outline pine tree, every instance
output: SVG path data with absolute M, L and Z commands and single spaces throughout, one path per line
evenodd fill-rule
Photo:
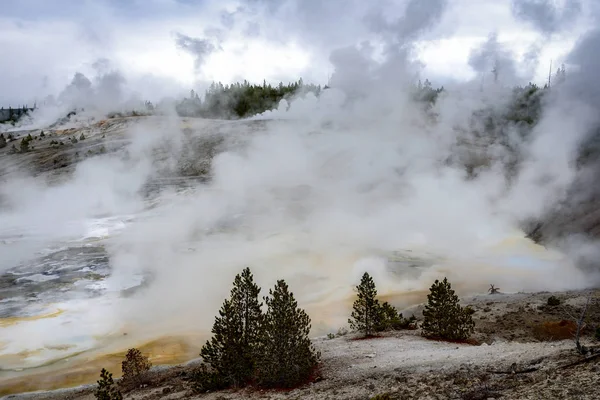
M 123 398 L 121 393 L 115 385 L 112 377 L 112 373 L 103 368 L 101 372 L 101 379 L 97 381 L 98 386 L 94 394 L 95 398 L 99 400 L 122 400 Z
M 311 320 L 304 310 L 299 309 L 292 293 L 288 291 L 288 286 L 283 280 L 279 280 L 274 289 L 269 291 L 270 297 L 265 297 L 265 301 L 268 307 L 264 322 L 259 358 L 257 364 L 257 379 L 260 386 L 271 387 L 287 388 L 296 386 L 306 382 L 314 371 L 319 361 L 320 355 L 314 348 L 308 336 L 311 328 Z
M 144 356 L 139 349 L 133 348 L 127 351 L 126 358 L 122 363 L 122 383 L 126 385 L 139 387 L 144 381 L 152 365 L 147 356 Z
M 360 285 L 357 286 L 358 294 L 358 298 L 353 305 L 353 311 L 349 320 L 350 325 L 352 329 L 362 332 L 367 336 L 372 336 L 380 323 L 382 315 L 381 308 L 379 302 L 376 298 L 377 292 L 374 282 L 371 276 L 365 272 L 362 277 Z
M 452 289 L 446 277 L 442 282 L 436 280 L 432 286 L 428 298 L 428 303 L 423 311 L 424 319 L 422 326 L 422 334 L 427 337 L 438 338 L 450 340 L 467 340 L 474 329 L 474 324 L 471 314 L 465 309 L 460 306 L 458 297 Z
M 30 135 L 29 136 L 22 139 L 20 143 L 20 151 L 23 152 L 28 152 L 29 150 L 29 142 L 33 140 Z
M 7 146 L 7 142 L 4 136 L 4 134 L 0 134 L 0 148 L 3 148 Z
M 223 386 L 240 386 L 244 384 L 251 378 L 254 368 L 257 347 L 260 339 L 260 331 L 263 318 L 261 309 L 262 303 L 257 299 L 261 289 L 254 283 L 250 268 L 245 268 L 240 275 L 236 276 L 229 300 L 225 300 L 212 329 L 213 337 L 202 347 L 200 356 L 212 367 L 212 371 L 218 377 L 211 377 L 211 380 L 222 382 Z

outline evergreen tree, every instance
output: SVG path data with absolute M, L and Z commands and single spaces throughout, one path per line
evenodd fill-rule
M 135 386 L 139 387 L 144 381 L 147 376 L 147 374 L 150 370 L 152 365 L 147 356 L 144 356 L 139 349 L 133 348 L 127 351 L 126 358 L 122 363 L 122 382 L 126 385 Z
M 376 326 L 377 331 L 393 330 L 412 329 L 416 328 L 416 317 L 412 316 L 408 319 L 403 317 L 403 314 L 398 312 L 396 308 L 387 302 L 384 302 L 380 308 L 378 324 Z
M 7 146 L 7 142 L 4 136 L 4 134 L 0 134 L 0 148 L 3 148 Z
M 279 280 L 274 289 L 269 291 L 270 297 L 265 297 L 265 301 L 268 307 L 264 322 L 259 357 L 257 363 L 257 379 L 260 386 L 286 388 L 293 387 L 306 382 L 314 371 L 319 361 L 320 355 L 314 348 L 308 336 L 311 328 L 311 320 L 304 310 L 299 309 L 292 293 L 288 291 L 288 286 L 283 280 Z
M 28 136 L 22 139 L 20 143 L 20 151 L 22 152 L 26 152 L 30 150 L 29 143 L 34 140 L 33 139 L 30 134 Z
M 112 373 L 103 368 L 101 372 L 101 379 L 97 381 L 98 386 L 94 394 L 95 398 L 99 400 L 122 400 L 123 398 L 121 393 L 115 385 L 112 377 Z
M 200 356 L 212 367 L 212 372 L 218 376 L 218 380 L 225 386 L 240 386 L 246 383 L 252 376 L 256 351 L 260 338 L 260 330 L 263 318 L 261 308 L 262 304 L 258 300 L 260 289 L 254 282 L 249 268 L 245 268 L 241 275 L 236 275 L 230 299 L 225 300 L 212 329 L 213 337 L 202 347 Z
M 450 340 L 467 340 L 474 329 L 474 324 L 471 314 L 459 304 L 459 299 L 446 278 L 441 282 L 436 280 L 430 290 L 430 294 L 427 296 L 428 302 L 423 312 L 424 318 L 422 325 L 422 334 L 427 337 L 447 339 Z
M 358 298 L 353 305 L 353 311 L 349 320 L 350 325 L 352 329 L 362 332 L 367 336 L 373 335 L 381 321 L 382 314 L 379 302 L 376 298 L 377 292 L 374 282 L 371 276 L 365 272 L 362 277 L 360 285 L 357 286 Z

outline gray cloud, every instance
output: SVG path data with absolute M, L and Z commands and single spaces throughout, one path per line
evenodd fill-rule
M 447 6 L 447 0 L 410 0 L 407 4 L 402 16 L 392 22 L 388 22 L 384 14 L 386 10 L 380 7 L 375 11 L 370 12 L 366 19 L 369 26 L 374 32 L 381 33 L 394 33 L 398 41 L 402 43 L 408 40 L 413 40 L 421 34 L 427 29 L 432 27 L 435 23 L 439 22 Z
M 491 71 L 496 71 L 498 81 L 505 83 L 514 83 L 517 79 L 517 70 L 514 55 L 500 43 L 498 41 L 497 33 L 493 33 L 488 38 L 481 46 L 473 50 L 470 55 L 468 60 L 469 66 L 479 74 L 487 74 L 494 73 Z
M 546 34 L 551 34 L 564 29 L 570 25 L 581 14 L 582 8 L 581 0 L 565 0 L 563 7 L 557 7 L 555 1 L 549 0 L 512 0 L 511 4 L 513 15 L 521 20 L 529 22 L 537 29 Z
M 195 69 L 199 71 L 205 62 L 207 57 L 219 49 L 220 48 L 216 46 L 208 39 L 203 39 L 191 37 L 180 33 L 176 33 L 176 45 L 181 49 L 187 52 L 195 57 Z
M 600 107 L 600 83 L 597 78 L 598 71 L 600 71 L 600 30 L 596 29 L 586 34 L 579 40 L 574 48 L 567 57 L 567 62 L 576 68 L 568 70 L 568 78 L 566 81 L 566 88 L 572 93 L 574 97 L 585 101 L 596 107 Z

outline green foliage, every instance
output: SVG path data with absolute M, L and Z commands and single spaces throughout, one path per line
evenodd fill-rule
M 84 134 L 85 133 L 82 133 L 79 138 L 80 141 L 87 139 L 86 138 Z
M 388 330 L 393 330 L 412 329 L 416 328 L 416 317 L 412 316 L 408 319 L 404 318 L 402 314 L 398 313 L 397 309 L 387 302 L 380 305 L 376 298 L 377 292 L 374 281 L 368 273 L 364 273 L 361 279 L 361 283 L 357 287 L 358 297 L 353 306 L 353 311 L 349 320 L 350 325 L 352 329 L 362 332 L 366 337 L 371 336 L 376 332 Z
M 303 310 L 298 308 L 297 303 L 284 280 L 279 280 L 273 289 L 269 291 L 270 297 L 264 297 L 268 309 L 265 315 L 257 361 L 256 377 L 259 384 L 264 387 L 288 388 L 297 386 L 308 381 L 315 370 L 319 361 L 320 355 L 313 347 L 309 338 L 311 323 L 309 316 Z
M 225 300 L 212 328 L 213 337 L 202 347 L 200 355 L 212 369 L 210 373 L 215 373 L 219 377 L 215 379 L 227 386 L 241 386 L 247 383 L 252 376 L 257 349 L 260 339 L 260 330 L 263 318 L 261 307 L 258 297 L 260 289 L 254 282 L 249 268 L 245 268 L 240 275 L 236 276 L 229 300 Z
M 98 400 L 122 400 L 123 396 L 114 383 L 113 379 L 112 374 L 103 368 L 101 372 L 100 378 L 97 382 L 98 386 L 94 393 L 95 398 Z
M 0 148 L 3 148 L 7 146 L 7 141 L 5 137 L 4 138 L 4 134 L 0 134 Z
M 29 133 L 29 135 L 21 140 L 20 145 L 20 152 L 28 152 L 30 149 L 30 142 L 34 141 L 33 140 L 32 136 Z
M 42 130 L 40 133 L 40 137 L 42 138 L 46 136 L 44 132 Z
M 391 400 L 392 398 L 390 394 L 388 393 L 382 393 L 384 394 L 379 394 L 374 396 L 369 399 L 371 400 Z
M 78 143 L 78 142 L 77 138 L 73 137 L 71 137 L 70 140 L 72 144 L 74 144 Z
M 205 94 L 204 101 L 201 101 L 197 93 L 192 90 L 189 98 L 185 98 L 177 105 L 176 110 L 180 116 L 198 116 L 212 118 L 240 118 L 247 117 L 267 111 L 277 107 L 280 100 L 289 98 L 296 94 L 301 93 L 311 92 L 317 95 L 322 91 L 320 86 L 304 84 L 301 78 L 299 81 L 285 85 L 281 83 L 275 87 L 265 82 L 261 85 L 254 85 L 246 81 L 229 85 L 213 82 Z
M 561 304 L 560 299 L 559 299 L 555 296 L 550 296 L 547 301 L 547 305 L 550 306 L 557 306 Z
M 379 318 L 378 323 L 376 326 L 376 331 L 411 329 L 416 327 L 416 318 L 414 315 L 407 319 L 403 317 L 403 315 L 397 311 L 398 310 L 387 302 L 384 302 L 381 306 L 379 312 Z
M 446 277 L 442 282 L 436 280 L 432 286 L 428 298 L 428 302 L 423 312 L 424 318 L 422 325 L 422 332 L 424 336 L 428 337 L 452 340 L 467 340 L 474 329 L 474 324 L 471 314 L 460 306 L 458 297 L 452 289 Z
M 330 340 L 335 338 L 336 336 L 336 335 L 332 333 L 328 333 L 327 336 L 328 340 L 329 338 Z
M 147 356 L 144 356 L 139 349 L 132 348 L 127 351 L 126 358 L 122 363 L 122 384 L 125 386 L 139 387 L 147 378 L 149 372 L 152 365 Z
M 366 271 L 362 277 L 359 285 L 357 286 L 358 296 L 353 305 L 353 310 L 351 317 L 348 321 L 352 329 L 362 332 L 366 336 L 372 336 L 380 324 L 381 318 L 381 310 L 379 302 L 376 298 L 377 292 L 373 279 Z
M 197 393 L 205 393 L 211 391 L 221 390 L 227 388 L 229 385 L 223 376 L 214 370 L 209 369 L 206 365 L 202 365 L 192 372 L 191 380 L 192 382 L 192 390 Z

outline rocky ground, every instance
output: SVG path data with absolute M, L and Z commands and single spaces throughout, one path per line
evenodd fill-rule
M 464 303 L 472 306 L 475 310 L 476 331 L 470 343 L 451 343 L 428 340 L 420 336 L 419 330 L 390 332 L 370 340 L 358 340 L 354 334 L 338 335 L 332 339 L 321 337 L 313 341 L 322 354 L 322 364 L 319 378 L 311 384 L 289 391 L 264 391 L 256 389 L 233 390 L 195 395 L 191 390 L 189 378 L 197 363 L 192 362 L 185 365 L 155 368 L 147 386 L 124 394 L 126 399 L 144 400 L 163 399 L 315 399 L 595 399 L 600 398 L 600 350 L 586 356 L 577 354 L 573 340 L 574 315 L 579 315 L 591 292 L 593 300 L 587 314 L 581 342 L 593 349 L 600 345 L 593 337 L 594 328 L 600 325 L 600 290 L 585 292 L 481 295 L 465 299 Z M 94 385 L 74 389 L 5 397 L 16 400 L 93 399 Z M 560 299 L 560 304 L 548 307 L 547 300 L 551 295 Z M 420 313 L 422 305 L 404 311 Z

